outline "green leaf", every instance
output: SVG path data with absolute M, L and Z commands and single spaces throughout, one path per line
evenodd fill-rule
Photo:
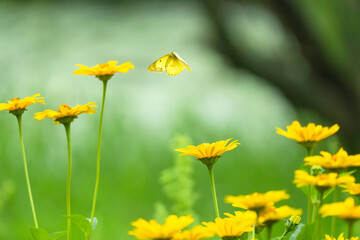
M 39 228 L 29 228 L 31 234 L 34 240 L 48 240 L 49 238 L 49 234 L 46 230 Z
M 326 199 L 333 191 L 334 193 L 335 187 L 331 187 L 331 188 L 325 191 L 324 194 L 323 199 Z
M 81 215 L 72 215 L 69 217 L 73 220 L 71 221 L 76 224 L 86 236 L 90 234 L 92 231 L 92 227 L 90 222 L 89 219 Z
M 48 239 L 49 240 L 55 240 L 59 239 L 64 236 L 66 236 L 67 232 L 65 231 L 61 231 L 57 232 L 51 233 Z
M 358 171 L 355 169 L 347 172 L 340 173 L 339 176 L 352 175 Z
M 289 240 L 306 240 L 313 239 L 313 235 L 315 231 L 314 232 L 315 224 L 303 225 L 305 224 L 299 224 L 297 228 L 294 232 L 290 237 Z

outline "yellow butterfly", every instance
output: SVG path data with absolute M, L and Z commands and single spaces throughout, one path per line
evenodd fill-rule
M 190 67 L 176 52 L 171 52 L 171 53 L 164 56 L 157 60 L 148 67 L 148 71 L 155 72 L 164 72 L 166 69 L 167 74 L 173 76 L 171 75 L 176 75 L 180 73 L 186 68 L 191 72 Z

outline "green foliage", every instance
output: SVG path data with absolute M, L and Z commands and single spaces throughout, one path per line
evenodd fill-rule
M 297 228 L 294 232 L 290 237 L 289 240 L 308 240 L 313 239 L 313 235 L 315 231 L 315 224 L 310 224 L 306 225 L 302 224 L 299 224 Z
M 157 202 L 154 207 L 155 208 L 154 215 L 153 219 L 157 221 L 158 222 L 162 222 L 170 215 L 169 212 L 166 207 L 163 203 Z
M 95 217 L 92 225 L 90 219 L 85 217 L 81 215 L 72 215 L 69 217 L 73 220 L 71 221 L 76 224 L 84 234 L 87 238 L 90 234 L 91 235 L 92 230 L 94 230 L 97 224 L 97 220 Z
M 30 232 L 34 240 L 56 240 L 61 238 L 66 235 L 66 231 L 62 231 L 56 232 L 50 234 L 45 230 L 41 228 L 29 228 Z
M 45 230 L 41 228 L 30 228 L 30 232 L 34 240 L 48 240 L 49 238 L 49 233 Z
M 189 157 L 185 156 L 179 156 L 179 153 L 174 151 L 174 149 L 183 147 L 189 145 L 191 141 L 189 137 L 180 135 L 179 135 L 174 138 L 173 142 L 174 142 L 170 149 L 170 151 L 174 152 L 173 157 L 174 155 L 174 165 L 163 171 L 160 176 L 160 181 L 163 187 L 163 189 L 167 197 L 173 202 L 173 206 L 171 208 L 171 213 L 178 215 L 192 215 L 195 220 L 196 218 L 196 214 L 193 209 L 195 203 L 199 195 L 194 191 L 193 169 L 193 165 L 195 161 Z
M 49 235 L 49 239 L 47 240 L 56 240 L 62 238 L 60 237 L 66 236 L 66 231 L 62 231 L 58 232 L 55 232 Z

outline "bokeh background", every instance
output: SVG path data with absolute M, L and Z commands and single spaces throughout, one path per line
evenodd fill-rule
M 242 146 L 224 155 L 215 166 L 215 175 L 221 212 L 236 210 L 223 202 L 224 196 L 286 189 L 293 198 L 283 202 L 297 208 L 306 207 L 306 196 L 292 184 L 294 170 L 300 166 L 305 153 L 302 148 L 293 141 L 276 134 L 276 127 L 284 128 L 294 120 L 298 120 L 303 124 L 310 122 L 326 125 L 340 123 L 340 132 L 318 146 L 315 153 L 325 150 L 335 153 L 341 145 L 352 154 L 360 152 L 360 103 L 359 99 L 360 79 L 360 2 L 355 0 L 341 1 L 248 0 L 147 1 L 0 1 L 0 102 L 5 102 L 14 97 L 24 97 L 39 93 L 46 98 L 46 107 L 40 104 L 32 105 L 24 115 L 24 137 L 33 192 L 40 226 L 51 232 L 65 230 L 65 187 L 67 166 L 65 132 L 62 126 L 54 125 L 51 120 L 38 121 L 32 120 L 34 113 L 48 109 L 56 109 L 63 103 L 74 105 L 95 101 L 101 106 L 101 82 L 90 76 L 74 76 L 75 64 L 91 66 L 110 60 L 131 61 L 136 69 L 126 74 L 116 74 L 109 83 L 104 122 L 102 153 L 102 171 L 97 213 L 99 224 L 93 235 L 93 240 L 110 239 L 135 239 L 127 234 L 131 227 L 130 223 L 140 217 L 161 219 L 165 213 L 194 212 L 199 222 L 213 220 L 214 214 L 207 169 L 194 159 L 183 158 L 183 166 L 172 149 L 184 143 L 198 144 L 231 138 L 238 139 Z M 4 111 L 0 113 L 0 240 L 31 240 L 28 228 L 32 223 L 23 170 L 16 119 Z M 99 112 L 93 115 L 82 115 L 72 124 L 73 162 L 72 208 L 74 213 L 90 216 L 95 173 Z M 185 71 L 177 76 L 148 72 L 147 68 L 154 60 L 172 51 L 178 52 L 191 66 L 192 72 Z M 278 223 L 274 234 L 283 233 L 282 223 Z M 75 239 L 82 239 L 81 233 L 74 227 Z

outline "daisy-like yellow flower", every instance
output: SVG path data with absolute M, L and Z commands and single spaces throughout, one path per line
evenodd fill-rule
M 352 195 L 360 196 L 360 184 L 358 183 L 352 182 L 347 183 L 339 186 L 343 188 L 344 188 L 343 192 L 347 192 L 351 194 Z
M 224 141 L 218 141 L 214 143 L 204 143 L 197 146 L 189 145 L 185 148 L 175 149 L 175 151 L 181 152 L 181 156 L 189 155 L 198 158 L 203 164 L 207 166 L 209 173 L 214 205 L 216 217 L 219 217 L 219 212 L 216 193 L 214 177 L 213 172 L 213 166 L 221 155 L 225 152 L 230 151 L 237 147 L 240 143 L 236 140 L 229 143 L 232 138 L 230 138 Z
M 276 222 L 283 219 L 288 218 L 295 215 L 299 215 L 298 216 L 302 214 L 302 210 L 300 209 L 295 209 L 285 205 L 278 208 L 277 208 L 273 205 L 267 205 L 260 213 L 258 221 L 260 225 L 271 225 Z
M 127 73 L 130 69 L 134 70 L 134 66 L 129 62 L 124 63 L 120 65 L 117 65 L 118 61 L 109 61 L 106 63 L 102 63 L 92 67 L 89 67 L 79 64 L 74 65 L 80 67 L 79 69 L 75 70 L 73 74 L 76 75 L 90 75 L 95 76 L 100 79 L 100 80 L 105 81 L 109 80 L 115 73 Z
M 18 98 L 14 98 L 9 101 L 7 102 L 9 103 L 0 103 L 0 111 L 3 110 L 7 110 L 11 112 L 12 114 L 17 115 L 21 114 L 25 111 L 28 106 L 33 104 L 36 103 L 40 103 L 45 104 L 44 99 L 43 97 L 40 97 L 40 94 L 36 94 L 30 97 L 25 97 L 24 99 Z
M 224 213 L 227 217 L 232 218 L 240 222 L 240 221 L 244 221 L 251 222 L 254 224 L 256 224 L 257 219 L 257 215 L 256 212 L 252 211 L 244 211 L 246 212 L 240 211 L 235 211 L 235 215 L 233 215 L 229 213 Z
M 39 112 L 35 114 L 34 119 L 42 120 L 46 118 L 50 118 L 54 119 L 55 124 L 72 122 L 78 115 L 83 113 L 92 114 L 96 112 L 94 108 L 96 107 L 95 102 L 91 102 L 84 105 L 78 105 L 72 108 L 69 106 L 65 104 L 61 105 L 57 111 L 51 110 L 46 110 L 42 112 Z
M 328 236 L 330 235 L 325 235 L 326 240 L 344 240 L 345 239 L 344 237 L 343 235 L 345 234 L 341 233 L 338 238 L 339 239 L 337 239 L 334 237 Z M 350 239 L 346 239 L 347 240 L 357 240 L 360 238 L 356 237 L 351 237 Z
M 315 156 L 306 157 L 305 160 L 305 165 L 319 165 L 330 170 L 337 171 L 335 170 L 340 170 L 349 167 L 353 167 L 360 166 L 360 154 L 354 155 L 349 155 L 342 147 L 337 153 L 333 155 L 330 153 L 323 151 L 320 152 L 321 155 Z
M 236 140 L 229 143 L 229 141 L 233 139 L 231 138 L 228 139 L 224 141 L 219 141 L 209 144 L 211 143 L 204 143 L 197 146 L 192 145 L 188 145 L 187 148 L 174 149 L 176 150 L 174 151 L 182 152 L 181 156 L 189 155 L 197 158 L 203 162 L 205 164 L 211 163 L 212 164 L 217 161 L 218 158 L 225 152 L 230 151 L 237 147 L 237 146 L 241 144 Z
M 250 221 L 240 221 L 235 218 L 217 218 L 216 217 L 215 222 L 203 222 L 203 226 L 204 224 L 210 232 L 212 232 L 217 235 L 221 238 L 225 239 L 226 238 L 232 238 L 241 236 L 242 234 L 246 232 L 250 232 L 254 230 L 252 226 L 254 225 L 254 222 Z
M 283 190 L 279 191 L 271 191 L 264 193 L 253 193 L 248 195 L 230 196 L 226 196 L 225 201 L 227 203 L 229 203 L 233 205 L 231 206 L 237 207 L 248 210 L 256 211 L 257 212 L 259 211 L 267 205 L 286 199 L 288 199 L 291 197 Z
M 141 218 L 131 223 L 135 228 L 134 230 L 128 232 L 128 234 L 133 236 L 138 239 L 168 239 L 168 240 L 172 239 L 175 234 L 183 229 L 192 223 L 194 219 L 190 215 L 186 216 L 181 216 L 179 217 L 175 215 L 171 215 L 167 217 L 167 218 L 164 224 L 160 224 L 154 220 L 147 221 Z
M 332 135 L 337 132 L 339 128 L 338 124 L 335 124 L 329 128 L 330 127 L 324 127 L 321 125 L 316 125 L 313 123 L 309 123 L 306 127 L 302 127 L 298 121 L 294 121 L 290 126 L 287 126 L 287 131 L 285 131 L 279 128 L 277 128 L 277 133 L 291 139 L 295 140 L 300 143 L 309 142 L 317 142 L 322 140 Z
M 356 206 L 355 203 L 354 199 L 352 197 L 348 197 L 344 202 L 339 202 L 328 204 L 323 205 L 320 209 L 319 212 L 322 216 L 322 217 L 331 216 L 336 216 L 341 218 L 345 220 L 352 221 L 360 219 L 360 206 Z
M 197 240 L 209 238 L 214 236 L 214 233 L 210 232 L 206 227 L 202 226 L 195 226 L 194 228 L 190 230 L 186 230 L 176 233 L 175 234 L 172 239 L 173 240 Z
M 308 185 L 314 185 L 319 190 L 325 190 L 328 188 L 344 183 L 350 182 L 354 182 L 355 180 L 356 179 L 352 176 L 348 175 L 338 177 L 338 173 L 320 174 L 316 176 L 313 176 L 302 170 L 296 170 L 295 173 L 295 177 L 294 182 L 298 188 L 299 187 L 300 187 Z

